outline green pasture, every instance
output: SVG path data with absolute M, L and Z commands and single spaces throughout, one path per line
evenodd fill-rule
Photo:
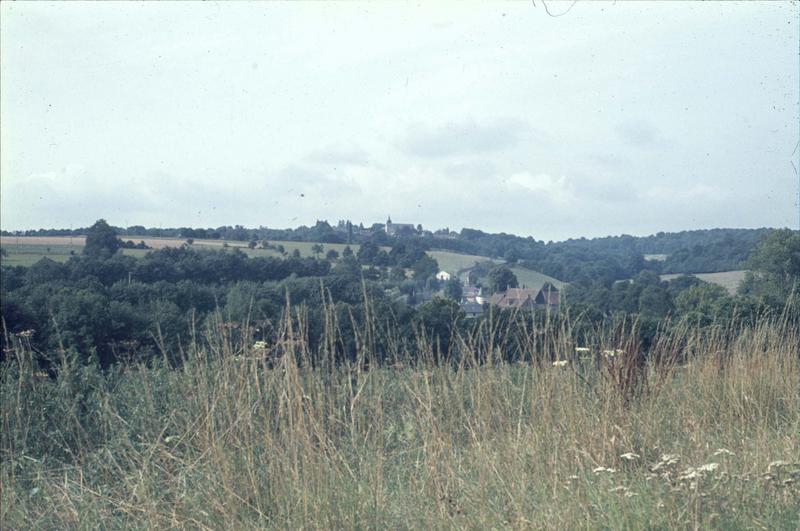
M 490 258 L 483 256 L 456 253 L 447 251 L 438 251 L 434 250 L 427 252 L 430 256 L 437 260 L 440 270 L 446 271 L 454 275 L 461 270 L 474 267 L 476 263 L 491 260 Z
M 80 254 L 83 247 L 82 245 L 66 245 L 12 244 L 4 244 L 2 247 L 8 254 L 1 257 L 2 265 L 17 266 L 15 265 L 29 266 L 35 263 L 44 257 L 60 262 L 65 262 L 70 258 L 71 254 Z
M 22 266 L 29 267 L 45 257 L 57 262 L 65 262 L 72 256 L 81 254 L 83 245 L 6 244 L 1 247 L 9 254 L 0 258 L 1 265 L 10 266 Z M 138 258 L 144 256 L 148 250 L 140 249 L 124 249 L 123 254 L 134 256 Z
M 545 282 L 549 282 L 554 285 L 557 289 L 561 290 L 567 283 L 536 271 L 519 266 L 514 266 L 510 268 L 517 278 L 519 283 L 520 287 L 524 286 L 528 288 L 537 289 L 541 288 Z

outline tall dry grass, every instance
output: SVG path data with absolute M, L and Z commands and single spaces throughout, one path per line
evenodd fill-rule
M 256 347 L 233 340 L 224 330 L 193 337 L 181 368 L 131 363 L 105 372 L 73 364 L 66 355 L 55 381 L 38 374 L 25 338 L 15 338 L 2 371 L 2 455 L 0 508 L 3 528 L 191 528 L 208 529 L 295 528 L 345 529 L 540 528 L 553 529 L 646 528 L 795 529 L 800 527 L 800 337 L 785 318 L 765 318 L 755 324 L 702 330 L 679 325 L 661 333 L 645 360 L 637 349 L 635 325 L 610 334 L 599 330 L 587 352 L 576 348 L 568 328 L 531 330 L 523 362 L 501 362 L 490 325 L 468 337 L 456 337 L 458 361 L 436 363 L 431 339 L 421 334 L 407 347 L 396 341 L 393 363 L 380 366 L 370 358 L 376 319 L 354 332 L 360 359 L 347 363 L 332 363 L 339 337 L 333 311 L 326 321 L 326 341 L 317 352 L 308 352 L 303 311 L 289 308 L 276 342 Z

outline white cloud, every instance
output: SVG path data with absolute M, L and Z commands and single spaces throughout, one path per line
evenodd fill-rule
M 698 183 L 688 187 L 667 186 L 661 185 L 652 186 L 643 191 L 640 197 L 644 199 L 652 200 L 675 201 L 691 201 L 695 200 L 712 201 L 717 201 L 723 198 L 725 193 L 717 188 L 703 183 Z
M 557 177 L 546 174 L 533 174 L 526 172 L 514 173 L 508 180 L 509 184 L 525 190 L 543 198 L 551 200 L 562 205 L 567 205 L 571 203 L 576 199 L 573 187 L 564 175 Z
M 437 127 L 416 124 L 412 126 L 402 146 L 407 154 L 419 157 L 445 157 L 455 155 L 469 155 L 500 151 L 514 146 L 521 140 L 521 136 L 527 129 L 527 125 L 519 120 L 513 119 L 504 119 L 488 120 L 484 123 L 479 123 L 471 119 L 466 121 L 449 122 Z

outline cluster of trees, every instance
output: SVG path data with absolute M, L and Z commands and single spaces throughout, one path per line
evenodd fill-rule
M 415 279 L 425 281 L 438 272 L 438 263 L 426 252 L 427 248 L 420 240 L 413 238 L 396 240 L 389 251 L 380 248 L 378 243 L 373 239 L 368 240 L 361 244 L 357 254 L 358 261 L 362 264 L 383 267 L 390 267 L 402 269 L 412 269 Z
M 365 314 L 364 300 L 409 333 L 416 326 L 445 321 L 431 316 L 439 311 L 452 315 L 453 308 L 435 300 L 417 312 L 406 303 L 438 269 L 436 262 L 414 243 L 399 243 L 386 254 L 393 268 L 361 263 L 348 247 L 336 261 L 294 256 L 250 258 L 238 249 L 208 250 L 198 251 L 189 246 L 152 251 L 138 259 L 118 252 L 123 245 L 112 226 L 101 220 L 88 229 L 84 252 L 62 264 L 45 258 L 30 267 L 2 267 L 2 319 L 11 334 L 33 329 L 32 346 L 43 354 L 69 348 L 84 357 L 96 356 L 105 366 L 133 352 L 145 357 L 179 350 L 189 331 L 218 320 L 228 323 L 256 322 L 265 335 L 278 324 L 287 300 L 306 305 L 311 339 L 319 337 L 324 327 L 324 317 L 320 313 L 326 302 L 333 302 L 342 328 L 354 326 Z M 342 355 L 354 355 L 356 345 L 342 345 Z M 406 266 L 414 272 L 413 278 L 406 278 Z
M 582 238 L 556 242 L 545 242 L 504 233 L 492 234 L 464 227 L 460 233 L 448 231 L 424 232 L 420 229 L 412 234 L 390 236 L 384 230 L 383 224 L 377 223 L 367 228 L 360 224 L 356 226 L 350 220 L 340 220 L 335 227 L 319 219 L 312 227 L 302 226 L 293 229 L 247 228 L 241 225 L 212 228 L 148 228 L 138 225 L 114 230 L 122 236 L 159 236 L 192 239 L 219 239 L 239 241 L 302 241 L 306 242 L 370 244 L 370 264 L 391 266 L 392 262 L 372 246 L 394 247 L 399 242 L 413 241 L 422 249 L 439 249 L 503 259 L 569 282 L 600 278 L 604 281 L 630 279 L 644 269 L 660 273 L 687 273 L 714 272 L 741 269 L 754 247 L 773 229 L 720 229 L 685 231 L 674 233 L 659 233 L 644 238 L 627 235 L 590 239 Z M 26 231 L 24 235 L 84 235 L 88 228 L 73 229 L 49 229 Z M 644 254 L 667 254 L 666 261 L 644 261 Z
M 788 305 L 800 309 L 800 232 L 785 230 L 770 231 L 742 265 L 751 271 L 736 293 L 731 294 L 721 286 L 706 283 L 691 275 L 683 275 L 670 281 L 662 281 L 655 271 L 643 270 L 632 281 L 604 282 L 597 279 L 572 283 L 565 292 L 566 303 L 573 313 L 581 313 L 596 321 L 604 320 L 617 314 L 635 314 L 646 320 L 657 321 L 666 317 L 688 317 L 700 324 L 729 320 L 735 316 L 752 317 L 766 310 L 781 311 Z
M 375 337 L 376 354 L 389 351 L 389 342 L 414 337 L 413 330 L 424 330 L 446 353 L 454 327 L 479 327 L 479 320 L 465 320 L 460 310 L 461 284 L 454 279 L 441 286 L 434 277 L 439 265 L 427 254 L 428 236 L 392 239 L 390 249 L 381 248 L 386 234 L 366 239 L 355 255 L 348 246 L 340 257 L 318 258 L 325 250 L 320 243 L 316 259 L 296 256 L 249 258 L 239 250 L 198 251 L 188 246 L 152 251 L 139 260 L 118 252 L 123 245 L 115 229 L 101 220 L 88 229 L 84 253 L 62 264 L 45 258 L 29 268 L 2 266 L 0 312 L 7 332 L 12 335 L 33 330 L 25 336 L 44 359 L 63 348 L 108 364 L 126 356 L 176 355 L 193 330 L 251 322 L 260 338 L 269 338 L 280 320 L 287 300 L 304 305 L 311 343 L 320 339 L 326 326 L 325 307 L 333 307 L 344 338 L 357 337 L 346 329 L 361 326 L 368 314 L 376 316 L 394 331 L 392 338 L 379 334 Z M 736 316 L 753 316 L 769 308 L 779 310 L 788 302 L 800 308 L 800 233 L 787 230 L 769 232 L 743 265 L 752 271 L 736 295 L 687 275 L 665 283 L 634 249 L 622 257 L 589 244 L 544 245 L 531 241 L 506 258 L 520 260 L 554 275 L 574 279 L 564 293 L 563 315 L 581 315 L 588 323 L 634 316 L 655 326 L 666 318 L 689 318 L 703 326 Z M 479 266 L 494 292 L 518 285 L 509 267 L 488 263 Z M 415 307 L 412 303 L 423 289 L 443 288 L 446 296 Z M 342 357 L 355 357 L 355 345 L 343 339 L 337 348 Z M 475 242 L 490 242 L 494 237 L 475 231 L 466 235 Z M 516 237 L 501 235 L 497 251 Z M 508 311 L 494 312 L 494 319 L 512 319 Z M 540 247 L 551 250 L 539 255 Z

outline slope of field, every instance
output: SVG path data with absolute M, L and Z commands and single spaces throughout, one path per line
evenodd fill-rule
M 542 273 L 518 266 L 514 266 L 510 268 L 517 278 L 520 286 L 535 289 L 540 289 L 546 281 L 554 285 L 557 289 L 561 290 L 567 283 L 549 276 Z
M 2 258 L 2 265 L 18 265 L 29 266 L 45 256 L 55 261 L 64 262 L 70 258 L 70 253 L 79 254 L 85 242 L 85 236 L 67 237 L 16 237 L 2 236 L 0 240 L 0 244 L 8 252 L 8 256 Z M 226 243 L 229 248 L 238 248 L 251 257 L 264 256 L 282 256 L 274 247 L 281 245 L 286 253 L 290 254 L 298 250 L 302 256 L 314 256 L 312 249 L 316 244 L 312 242 L 270 241 L 271 248 L 267 249 L 258 248 L 250 249 L 246 241 L 201 240 L 195 239 L 192 244 L 193 249 L 222 249 Z M 479 262 L 489 261 L 500 262 L 484 256 L 472 255 L 439 250 L 432 250 L 427 253 L 438 261 L 440 270 L 446 271 L 454 275 L 462 271 L 462 282 L 466 277 L 466 271 L 473 267 Z M 547 275 L 518 266 L 512 266 L 512 270 L 519 280 L 520 285 L 536 289 L 546 282 L 550 282 L 560 289 L 564 283 Z M 153 249 L 159 249 L 167 247 L 178 247 L 186 244 L 186 240 L 173 238 L 135 237 L 123 237 L 124 240 L 141 241 Z M 341 255 L 347 244 L 324 243 L 322 256 L 330 250 L 335 250 Z M 123 249 L 124 254 L 140 257 L 148 251 L 139 249 Z M 359 245 L 355 244 L 350 246 L 354 253 L 358 253 Z
M 0 258 L 2 265 L 15 266 L 20 265 L 25 267 L 32 265 L 44 257 L 59 262 L 66 262 L 72 254 L 79 254 L 83 247 L 82 242 L 78 245 L 27 243 L 6 243 L 5 238 L 2 243 L 2 248 L 9 254 Z
M 734 294 L 741 283 L 744 279 L 747 272 L 746 270 L 740 270 L 736 271 L 731 271 L 712 273 L 701 273 L 692 275 L 706 282 L 719 285 L 725 288 L 729 293 Z M 666 281 L 683 276 L 680 274 L 668 274 L 661 275 L 661 279 Z
M 67 237 L 14 237 L 2 236 L 0 240 L 0 244 L 10 254 L 2 261 L 8 265 L 30 265 L 44 256 L 59 261 L 66 261 L 70 255 L 70 251 L 80 252 L 85 242 L 84 236 Z M 269 242 L 273 248 L 265 249 L 259 248 L 249 250 L 247 241 L 204 240 L 195 239 L 191 246 L 198 249 L 219 249 L 226 245 L 233 248 L 239 248 L 249 256 L 282 256 L 274 247 L 283 246 L 286 253 L 290 254 L 297 249 L 302 256 L 314 256 L 312 249 L 316 244 L 312 242 L 274 241 Z M 453 273 L 462 269 L 472 267 L 479 261 L 489 260 L 485 257 L 442 251 L 432 251 L 428 253 L 438 261 L 440 269 Z M 130 239 L 136 243 L 142 241 L 151 248 L 156 249 L 168 247 L 178 247 L 187 243 L 185 239 L 144 237 L 123 237 L 124 241 Z M 347 244 L 322 243 L 323 255 L 332 249 L 341 255 Z M 360 246 L 356 244 L 349 245 L 355 254 Z
M 448 272 L 454 275 L 460 271 L 474 267 L 479 262 L 491 261 L 496 261 L 484 256 L 463 254 L 445 251 L 438 251 L 434 250 L 427 253 L 437 261 L 441 270 Z

